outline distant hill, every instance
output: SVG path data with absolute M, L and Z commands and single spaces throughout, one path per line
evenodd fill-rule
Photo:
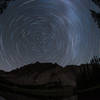
M 92 64 L 83 64 L 79 66 L 71 65 L 64 68 L 57 64 L 47 63 L 41 63 L 37 62 L 33 64 L 26 65 L 18 69 L 13 70 L 9 72 L 0 71 L 0 95 L 4 97 L 8 100 L 11 100 L 11 97 L 13 100 L 37 100 L 36 97 L 41 97 L 37 99 L 39 100 L 43 100 L 40 98 L 46 98 L 46 100 L 47 100 L 48 96 L 52 98 L 55 100 L 77 100 L 76 97 L 78 97 L 78 100 L 85 100 L 83 99 L 89 100 L 86 98 L 91 98 L 89 99 L 93 100 L 93 97 L 97 97 L 99 98 L 100 88 L 99 83 L 100 85 L 100 79 L 99 81 L 100 75 L 100 65 L 96 63 Z M 34 97 L 36 98 L 34 99 L 32 98 Z M 98 100 L 98 99 L 94 99 L 96 100 Z M 53 99 L 48 99 L 51 100 Z M 91 95 L 92 93 L 92 96 Z
M 72 77 L 75 82 L 75 80 L 74 75 L 71 75 L 71 73 L 75 74 L 74 71 L 74 70 L 76 66 L 72 67 L 71 66 L 64 68 L 57 64 L 47 63 L 42 63 L 36 62 L 38 63 L 26 65 L 18 69 L 10 71 L 11 72 L 6 72 L 6 73 L 1 75 L 11 82 L 16 83 L 20 85 L 34 85 L 41 84 L 45 84 L 49 82 L 61 81 L 62 83 L 62 85 L 67 85 L 68 83 L 69 82 L 65 79 L 68 77 L 72 79 Z M 70 82 L 71 84 L 76 85 L 74 82 Z

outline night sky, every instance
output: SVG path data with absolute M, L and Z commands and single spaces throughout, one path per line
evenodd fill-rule
M 76 64 L 87 63 L 92 57 L 100 54 L 100 30 L 94 21 L 94 20 L 91 15 L 90 10 L 90 9 L 94 10 L 98 13 L 100 11 L 98 7 L 90 0 L 17 0 L 10 2 L 7 8 L 0 17 L 0 69 L 7 70 L 11 70 L 24 65 L 26 64 L 33 63 L 37 61 L 44 62 L 51 62 L 55 63 L 55 62 L 63 66 L 72 64 Z

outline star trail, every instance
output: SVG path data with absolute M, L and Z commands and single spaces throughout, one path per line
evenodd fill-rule
M 69 0 L 16 0 L 8 4 L 7 8 L 0 17 L 0 69 L 8 70 L 15 69 L 16 67 L 31 63 L 33 63 L 37 61 L 44 62 L 51 62 L 55 63 L 55 62 L 63 66 L 71 64 L 79 64 L 88 62 L 90 58 L 94 56 L 99 55 L 100 51 L 99 41 L 100 35 L 100 30 L 99 30 L 90 13 L 90 9 L 98 9 L 95 4 L 93 4 L 91 0 L 73 0 L 75 1 Z

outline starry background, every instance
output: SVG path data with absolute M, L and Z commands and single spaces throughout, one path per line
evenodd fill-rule
M 100 11 L 99 7 L 95 5 L 92 1 L 93 0 L 11 0 L 13 1 L 9 2 L 8 6 L 0 16 L 0 69 L 2 69 L 8 71 L 24 65 L 26 64 L 33 63 L 37 61 L 44 62 L 50 62 L 55 63 L 55 62 L 63 66 L 68 65 L 86 63 L 94 56 L 98 56 L 100 53 L 100 39 L 99 41 L 100 35 L 100 30 L 97 25 L 92 16 L 91 15 L 90 9 L 96 11 L 97 13 L 100 12 Z

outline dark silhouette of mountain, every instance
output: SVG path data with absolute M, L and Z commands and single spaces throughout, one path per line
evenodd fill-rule
M 46 100 L 47 100 L 48 96 L 52 98 L 56 98 L 56 100 L 62 100 L 63 96 L 65 98 L 67 95 L 67 99 L 70 95 L 71 97 L 69 98 L 73 98 L 73 93 L 74 87 L 76 87 L 75 77 L 76 71 L 75 73 L 74 67 L 67 67 L 67 69 L 63 68 L 57 64 L 47 63 L 42 63 L 36 62 L 38 63 L 26 65 L 20 68 L 9 72 L 5 72 L 1 71 L 0 78 L 0 95 L 4 97 L 8 100 L 12 99 L 11 98 L 15 100 L 21 100 L 22 97 L 22 100 L 34 100 L 33 97 L 40 99 L 38 100 L 42 100 L 38 97 L 44 98 L 42 99 L 46 98 Z
M 97 97 L 100 98 L 99 94 L 100 92 L 100 79 L 99 81 L 100 75 L 100 65 L 99 63 L 95 63 L 99 60 L 96 60 L 96 62 L 93 61 L 96 59 L 94 57 L 94 60 L 91 60 L 91 61 L 95 62 L 91 64 L 83 64 L 79 66 L 72 65 L 64 67 L 64 68 L 57 64 L 47 63 L 42 63 L 36 62 L 38 63 L 26 65 L 18 69 L 10 71 L 11 72 L 5 72 L 1 70 L 0 73 L 0 95 L 4 97 L 8 100 L 11 100 L 11 98 L 14 100 L 45 100 L 43 99 L 50 100 L 82 100 L 86 99 L 87 100 L 89 99 L 94 100 L 98 100 Z

